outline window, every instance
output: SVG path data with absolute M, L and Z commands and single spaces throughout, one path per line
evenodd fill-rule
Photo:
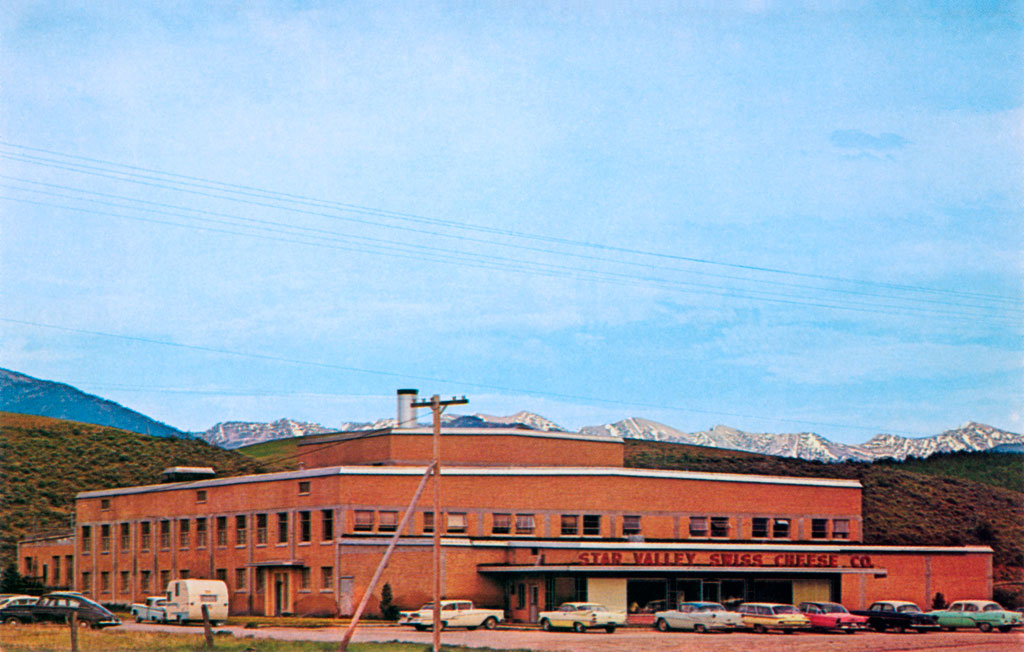
M 778 519 L 774 519 L 772 534 L 772 538 L 788 538 L 790 533 L 790 520 L 788 519 L 776 518 Z
M 130 571 L 120 571 L 120 589 L 122 593 L 129 593 L 131 588 Z
M 247 581 L 247 569 L 243 568 L 239 568 L 235 570 L 235 585 L 236 591 L 243 591 L 246 589 Z
M 392 532 L 396 530 L 398 525 L 398 511 L 379 511 L 379 519 L 378 530 Z
M 561 515 L 561 534 L 564 536 L 576 536 L 579 532 L 579 515 Z
M 256 592 L 262 592 L 265 590 L 266 580 L 266 574 L 265 569 L 257 568 L 256 571 Z
M 753 538 L 767 538 L 769 535 L 769 523 L 770 519 L 761 517 L 752 518 L 752 532 L 751 534 Z
M 201 548 L 205 548 L 207 544 L 207 518 L 196 518 L 196 539 L 197 547 Z
M 162 591 L 167 589 L 166 588 L 170 581 L 170 570 L 160 570 L 160 584 L 157 588 Z
M 144 521 L 139 524 L 140 530 L 140 550 L 149 552 L 151 545 L 151 523 L 148 521 Z
M 111 506 L 111 500 L 108 498 L 103 498 L 105 499 L 101 499 L 101 510 L 110 510 Z
M 286 512 L 279 512 L 277 516 L 278 525 L 277 532 L 278 530 L 277 541 L 280 544 L 284 544 L 288 542 L 288 521 L 289 514 Z
M 424 512 L 423 517 L 423 533 L 432 533 L 434 530 L 434 514 L 431 510 L 431 512 Z
M 492 534 L 507 534 L 511 533 L 512 518 L 510 513 L 501 513 L 499 514 L 494 514 L 492 522 Z
M 110 571 L 102 571 L 100 574 L 100 585 L 102 593 L 110 593 L 111 589 L 110 580 Z
M 203 503 L 207 502 L 207 490 L 196 490 L 196 499 L 198 503 Z
M 309 495 L 311 492 L 311 481 L 300 481 L 298 484 L 298 490 L 300 495 Z
M 87 593 L 91 593 L 93 591 L 92 582 L 92 577 L 90 572 L 84 571 L 82 574 L 82 588 L 83 592 Z
M 228 539 L 227 533 L 228 525 L 228 518 L 225 516 L 220 516 L 216 518 L 216 536 L 217 546 L 226 547 Z
M 467 517 L 466 513 L 447 513 L 447 521 L 446 532 L 455 533 L 462 533 L 466 532 L 467 526 Z
M 179 577 L 182 579 L 188 579 L 190 576 L 190 570 L 188 569 L 182 569 L 179 573 Z
M 371 510 L 355 510 L 355 518 L 354 527 L 355 531 L 372 531 L 374 526 L 375 516 L 375 512 Z
M 724 538 L 729 537 L 729 521 L 728 517 L 711 517 L 711 537 Z
M 162 550 L 170 549 L 171 545 L 171 522 L 168 520 L 162 520 L 160 523 L 160 545 Z
M 534 514 L 516 514 L 516 534 L 533 534 L 535 530 L 535 519 Z
M 334 536 L 334 511 L 331 509 L 321 510 L 322 520 L 322 540 L 327 541 L 333 540 Z
M 850 521 L 847 519 L 833 519 L 833 538 L 840 539 L 849 539 L 850 535 Z
M 53 579 L 55 584 L 60 582 L 60 572 L 61 556 L 52 556 L 53 575 Z
M 300 542 L 311 542 L 311 533 L 312 529 L 311 522 L 311 511 L 299 511 L 299 538 Z
M 66 577 L 65 582 L 69 587 L 73 584 L 74 572 L 74 559 L 73 555 L 65 555 L 65 573 Z
M 144 593 L 150 593 L 152 589 L 151 588 L 151 571 L 147 570 L 141 570 L 140 573 L 141 591 Z
M 309 567 L 301 567 L 300 570 L 300 590 L 306 591 L 310 590 L 311 584 L 311 573 Z
M 227 569 L 221 568 L 215 569 L 215 579 L 223 582 L 227 583 Z
M 811 537 L 817 539 L 823 539 L 828 537 L 828 519 L 812 519 Z
M 266 545 L 268 542 L 268 515 L 264 513 L 256 515 L 256 545 Z
M 129 551 L 131 544 L 131 528 L 129 523 L 122 523 L 120 527 L 120 549 L 123 553 Z
M 622 523 L 623 533 L 624 536 L 637 535 L 641 534 L 641 516 L 637 515 L 624 515 Z
M 235 521 L 236 537 L 236 546 L 242 546 L 247 544 L 247 515 L 236 515 Z
M 691 537 L 708 537 L 708 517 L 690 517 L 689 533 Z
M 110 552 L 111 546 L 111 527 L 108 523 L 101 525 L 101 539 L 100 544 L 101 552 L 105 553 Z
M 334 584 L 333 575 L 333 567 L 329 566 L 323 566 L 321 569 L 321 590 L 331 590 Z
M 179 547 L 182 549 L 187 549 L 190 544 L 190 519 L 181 519 L 179 522 Z
M 599 515 L 588 514 L 583 516 L 583 536 L 601 536 L 601 516 Z
M 91 526 L 82 526 L 81 531 L 81 546 L 83 553 L 87 554 L 90 553 L 92 545 L 91 536 Z
M 524 609 L 526 606 L 526 590 L 525 583 L 519 583 L 517 587 L 517 609 Z

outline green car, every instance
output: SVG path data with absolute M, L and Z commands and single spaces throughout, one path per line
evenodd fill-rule
M 1024 618 L 1020 612 L 1006 611 L 996 602 L 981 600 L 962 600 L 954 602 L 944 610 L 935 610 L 928 613 L 937 618 L 940 627 L 950 630 L 963 627 L 976 627 L 982 631 L 987 632 L 996 629 L 1002 632 L 1009 632 L 1012 628 L 1024 626 Z

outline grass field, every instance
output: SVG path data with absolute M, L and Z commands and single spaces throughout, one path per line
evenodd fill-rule
M 206 649 L 203 635 L 192 634 L 169 634 L 165 632 L 132 632 L 115 629 L 99 631 L 84 630 L 79 633 L 79 652 L 200 652 Z M 0 652 L 66 652 L 70 650 L 70 633 L 67 627 L 51 625 L 2 625 L 0 629 Z M 215 635 L 214 651 L 219 652 L 338 652 L 338 642 L 279 641 L 267 639 L 237 638 L 228 634 Z M 354 643 L 349 646 L 350 652 L 424 652 L 423 643 L 393 643 Z M 458 646 L 442 646 L 446 652 L 495 652 L 489 648 L 469 648 Z

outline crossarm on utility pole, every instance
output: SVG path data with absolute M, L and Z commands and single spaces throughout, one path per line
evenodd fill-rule
M 374 574 L 343 637 L 340 648 L 340 652 L 347 652 L 349 643 L 361 617 L 385 569 L 401 535 L 405 530 L 415 510 L 415 507 L 436 467 L 436 461 L 427 467 L 427 469 L 413 497 Z

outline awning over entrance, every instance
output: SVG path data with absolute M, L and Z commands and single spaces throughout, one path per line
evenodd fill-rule
M 574 565 L 478 565 L 478 572 L 486 574 L 510 574 L 527 575 L 548 574 L 552 573 L 587 576 L 612 574 L 647 575 L 676 575 L 696 573 L 712 573 L 718 575 L 757 575 L 770 574 L 774 575 L 837 574 L 852 574 L 871 575 L 875 577 L 888 577 L 887 568 L 831 568 L 783 567 L 779 566 L 757 567 L 687 566 L 654 566 L 626 565 L 610 566 Z
M 250 567 L 261 568 L 279 568 L 283 567 L 287 568 L 294 567 L 304 567 L 307 565 L 301 560 L 291 559 L 293 560 L 274 560 L 251 562 L 245 565 Z

